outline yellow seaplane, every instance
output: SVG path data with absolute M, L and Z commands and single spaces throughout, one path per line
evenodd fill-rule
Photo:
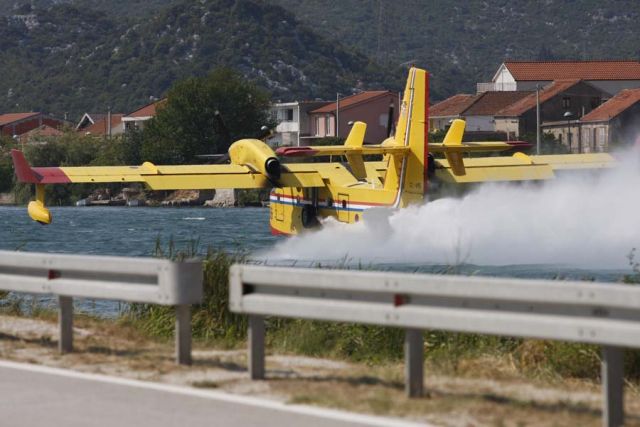
M 431 180 L 456 184 L 504 181 L 546 180 L 554 178 L 557 170 L 609 168 L 614 164 L 613 158 L 606 153 L 586 154 L 529 156 L 523 153 L 502 157 L 464 157 L 468 153 L 505 151 L 513 148 L 512 144 L 500 142 L 484 142 L 466 143 L 462 142 L 465 125 L 463 119 L 453 121 L 442 143 L 428 143 L 428 72 L 418 68 L 410 68 L 395 133 L 378 145 L 363 145 L 367 124 L 360 122 L 354 123 L 344 145 L 332 146 L 284 147 L 274 151 L 260 139 L 240 139 L 229 147 L 230 164 L 212 165 L 156 165 L 146 162 L 139 166 L 63 167 L 30 167 L 21 151 L 13 150 L 12 155 L 18 181 L 35 184 L 35 199 L 27 206 L 31 219 L 47 225 L 53 219 L 45 204 L 44 185 L 67 183 L 143 183 L 152 190 L 207 189 L 245 189 L 272 188 L 270 195 L 270 224 L 273 234 L 297 234 L 318 225 L 321 219 L 331 217 L 343 223 L 358 223 L 371 208 L 400 208 L 424 202 Z M 346 162 L 300 162 L 300 158 L 316 157 L 339 156 Z M 366 161 L 365 156 L 377 155 L 378 161 Z M 295 163 L 282 162 L 288 158 L 297 158 Z

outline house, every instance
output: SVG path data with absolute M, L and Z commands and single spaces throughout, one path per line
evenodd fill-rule
M 75 127 L 76 131 L 79 131 L 94 124 L 97 121 L 102 119 L 107 116 L 107 113 L 85 113 Z
M 144 129 L 144 123 L 154 117 L 157 113 L 157 109 L 162 107 L 167 101 L 166 97 L 146 105 L 122 117 L 122 121 L 124 125 L 124 130 L 137 129 Z
M 81 129 L 79 131 L 86 135 L 110 137 L 125 133 L 124 132 L 123 114 L 114 114 L 110 113 L 97 120 L 92 124 Z
M 45 124 L 42 125 L 18 136 L 18 139 L 21 144 L 31 144 L 46 143 L 49 139 L 61 136 L 65 133 L 57 128 L 55 128 Z
M 507 92 L 491 91 L 477 95 L 473 103 L 462 113 L 462 117 L 466 120 L 466 132 L 496 132 L 495 119 L 496 115 L 505 108 L 526 97 L 532 94 L 531 92 L 521 91 L 511 91 Z
M 556 80 L 542 88 L 539 93 L 541 123 L 565 120 L 577 120 L 599 106 L 607 93 L 582 80 L 572 79 Z M 536 92 L 530 92 L 528 95 L 501 110 L 495 114 L 495 131 L 500 132 L 505 132 L 511 137 L 520 137 L 525 134 L 535 134 L 537 125 L 536 108 L 538 102 Z
M 640 60 L 595 60 L 583 61 L 561 60 L 559 61 L 505 61 L 498 69 L 490 83 L 478 83 L 477 88 L 478 92 L 491 91 L 534 91 L 538 85 L 542 86 L 550 84 L 552 81 L 570 79 L 581 80 L 606 93 L 608 98 L 624 89 L 635 88 L 640 88 Z
M 466 135 L 468 140 L 472 140 L 476 137 L 496 137 L 495 117 L 501 110 L 527 96 L 532 92 L 520 91 L 489 91 L 474 95 L 459 94 L 434 105 L 430 110 L 430 131 L 444 131 L 452 119 L 461 118 L 466 121 Z
M 399 110 L 399 103 L 398 94 L 388 91 L 367 91 L 343 98 L 311 111 L 309 115 L 311 122 L 311 138 L 335 137 L 346 138 L 350 130 L 349 123 L 355 121 L 361 121 L 367 123 L 367 129 L 365 137 L 365 143 L 380 143 L 387 137 L 390 106 L 393 105 L 393 112 L 392 125 L 396 123 Z M 338 125 L 336 129 L 336 118 Z
M 61 120 L 53 118 L 42 113 L 36 112 L 32 112 L 28 113 L 14 113 L 0 114 L 0 134 L 14 137 L 15 136 L 19 136 L 32 130 L 40 127 L 46 125 L 53 128 L 60 129 L 64 126 L 65 122 Z
M 573 152 L 607 152 L 619 147 L 627 146 L 632 144 L 640 147 L 640 103 L 640 89 L 627 89 L 620 92 L 608 101 L 584 116 L 580 120 L 543 123 L 543 131 L 552 134 L 566 145 Z
M 457 94 L 447 99 L 437 103 L 430 107 L 429 112 L 429 130 L 432 132 L 445 130 L 448 126 L 451 120 L 462 117 L 463 112 L 477 99 L 478 95 L 462 94 Z
M 274 135 L 269 139 L 269 143 L 274 146 L 296 146 L 305 145 L 304 142 L 309 140 L 311 133 L 311 122 L 309 116 L 310 111 L 317 109 L 330 103 L 329 101 L 295 101 L 297 102 L 276 103 L 272 104 L 270 111 L 272 117 L 277 124 Z

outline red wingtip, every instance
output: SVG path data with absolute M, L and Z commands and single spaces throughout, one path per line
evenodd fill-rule
M 39 183 L 41 179 L 33 170 L 28 163 L 22 152 L 13 148 L 11 151 L 12 160 L 14 165 L 15 172 L 17 177 L 20 182 L 33 183 Z

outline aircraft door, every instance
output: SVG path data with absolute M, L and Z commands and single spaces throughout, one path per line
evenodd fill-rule
M 348 223 L 350 218 L 349 211 L 349 195 L 340 193 L 338 195 L 338 200 L 335 201 L 336 207 L 338 214 L 338 219 L 339 221 Z
M 284 206 L 283 201 L 284 203 L 283 193 L 281 192 L 277 192 L 276 194 L 275 209 L 275 214 L 276 218 L 274 218 L 278 221 L 284 221 Z

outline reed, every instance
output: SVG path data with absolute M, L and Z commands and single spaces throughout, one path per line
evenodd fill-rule
M 520 373 L 536 377 L 598 379 L 600 374 L 600 355 L 598 346 L 569 343 L 433 331 L 424 331 L 426 362 L 444 372 L 461 373 L 473 365 L 474 375 L 481 375 L 483 370 L 491 370 L 490 362 L 484 369 L 481 360 L 498 359 L 506 361 Z M 267 344 L 272 351 L 301 354 L 309 356 L 328 357 L 377 364 L 401 361 L 403 356 L 404 331 L 400 329 L 342 323 L 335 323 L 295 319 L 267 318 Z M 204 256 L 204 302 L 193 308 L 193 337 L 201 342 L 233 347 L 245 346 L 247 323 L 246 317 L 229 312 L 228 304 L 228 270 L 233 263 L 246 262 L 248 253 L 242 251 L 231 253 L 216 249 L 209 249 Z M 171 308 L 134 303 L 124 315 L 125 319 L 148 335 L 169 339 L 173 334 L 174 316 Z M 640 380 L 640 351 L 626 351 L 626 372 L 629 379 Z M 156 254 L 176 258 L 193 256 L 197 251 L 197 243 L 184 250 L 176 251 L 172 242 L 164 249 L 158 250 Z M 637 282 L 640 275 L 636 272 L 627 279 Z

